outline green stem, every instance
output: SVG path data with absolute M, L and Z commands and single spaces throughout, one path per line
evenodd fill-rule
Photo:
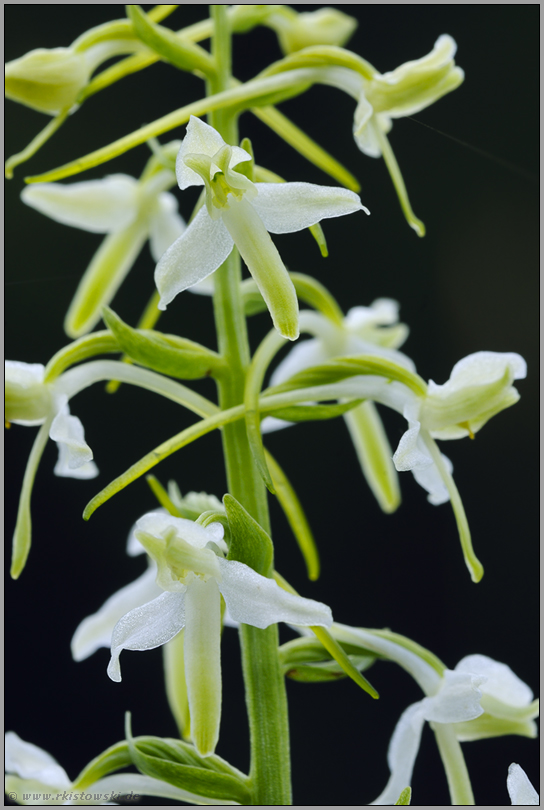
M 254 805 L 291 805 L 288 713 L 285 685 L 279 662 L 277 626 L 262 630 L 242 624 L 240 631 L 243 670 L 250 732 L 251 763 L 250 770 Z M 219 350 L 228 365 L 229 373 L 218 380 L 219 405 L 223 410 L 243 403 L 245 383 L 250 356 L 243 302 L 240 288 L 241 264 L 239 252 L 235 248 L 215 276 L 214 309 Z M 259 523 L 266 531 L 270 531 L 266 491 L 252 454 L 243 420 L 223 426 L 222 435 L 228 490 Z M 217 73 L 208 83 L 208 94 L 214 94 L 228 89 L 231 79 L 231 40 L 226 5 L 211 5 L 213 23 L 212 54 L 216 61 Z M 228 144 L 238 144 L 237 116 L 228 110 L 218 110 L 210 115 L 210 121 Z
M 476 805 L 468 772 L 460 744 L 456 736 L 452 724 L 430 723 L 435 734 L 440 754 L 446 773 L 451 798 L 452 806 Z

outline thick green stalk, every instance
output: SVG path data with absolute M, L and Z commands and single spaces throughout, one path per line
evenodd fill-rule
M 243 624 L 240 629 L 243 668 L 250 733 L 251 762 L 250 773 L 254 805 L 292 805 L 291 791 L 288 718 L 285 685 L 279 664 L 277 626 L 262 630 Z M 220 408 L 230 408 L 243 402 L 246 374 L 250 359 L 246 322 L 240 289 L 241 264 L 238 252 L 235 248 L 215 275 L 214 308 L 219 351 L 228 365 L 228 373 L 218 380 Z M 270 531 L 266 491 L 249 446 L 244 421 L 223 426 L 222 434 L 224 455 L 229 491 L 266 530 Z M 231 78 L 231 40 L 226 5 L 211 5 L 211 13 L 214 23 L 212 54 L 216 60 L 217 74 L 209 83 L 208 93 L 217 93 L 228 88 Z M 210 116 L 210 122 L 229 144 L 238 144 L 237 119 L 229 110 L 221 110 Z

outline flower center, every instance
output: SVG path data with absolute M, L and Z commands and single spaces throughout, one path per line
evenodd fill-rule
M 240 201 L 247 191 L 252 198 L 257 192 L 253 183 L 245 176 L 230 167 L 232 156 L 232 147 L 225 145 L 212 156 L 192 153 L 185 156 L 184 160 L 185 164 L 202 178 L 206 191 L 206 206 L 211 219 L 218 219 L 223 211 L 229 208 L 232 201 L 228 199 L 230 194 L 235 201 Z

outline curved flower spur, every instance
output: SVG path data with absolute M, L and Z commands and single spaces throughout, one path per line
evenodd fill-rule
M 302 230 L 324 219 L 353 213 L 360 210 L 369 213 L 355 193 L 345 189 L 321 186 L 305 183 L 254 183 L 236 167 L 251 160 L 251 155 L 239 146 L 229 146 L 215 129 L 192 115 L 176 161 L 176 173 L 179 187 L 183 190 L 191 186 L 205 186 L 205 204 L 185 231 L 160 259 L 155 272 L 155 282 L 160 295 L 159 309 L 164 310 L 177 294 L 205 279 L 223 263 L 236 245 L 267 304 L 275 327 L 286 338 L 294 340 L 299 336 L 297 299 L 294 287 L 281 258 L 268 233 L 289 233 Z

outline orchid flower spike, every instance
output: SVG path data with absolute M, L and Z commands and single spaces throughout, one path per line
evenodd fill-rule
M 113 681 L 121 681 L 119 657 L 123 649 L 142 650 L 152 649 L 165 644 L 185 628 L 184 642 L 185 670 L 193 740 L 199 753 L 204 756 L 213 753 L 218 739 L 221 710 L 221 674 L 220 661 L 221 595 L 233 620 L 264 629 L 275 622 L 283 621 L 298 625 L 330 626 L 332 622 L 330 609 L 321 603 L 295 596 L 282 590 L 273 580 L 258 574 L 245 564 L 223 558 L 227 551 L 221 524 L 213 523 L 205 527 L 186 519 L 173 517 L 160 512 L 150 512 L 137 522 L 136 536 L 157 565 L 157 583 L 163 592 L 156 599 L 127 613 L 116 625 L 111 640 L 111 659 L 107 673 Z
M 89 806 L 116 805 L 125 796 L 131 797 L 135 795 L 167 798 L 193 805 L 205 804 L 210 805 L 219 804 L 224 805 L 224 801 L 196 795 L 154 778 L 140 774 L 128 773 L 118 773 L 106 776 L 90 784 L 86 782 L 79 785 L 79 779 L 72 783 L 66 772 L 50 754 L 37 746 L 22 740 L 13 730 L 5 734 L 5 790 L 8 795 L 16 794 L 18 804 L 36 806 L 45 805 L 76 805 Z
M 276 32 L 280 46 L 284 54 L 289 54 L 307 47 L 318 45 L 325 45 L 344 46 L 356 29 L 358 24 L 357 20 L 334 8 L 324 7 L 312 12 L 297 12 L 288 6 L 281 5 L 276 7 L 273 13 L 264 20 L 264 24 Z
M 192 115 L 176 161 L 176 173 L 179 187 L 183 190 L 193 185 L 205 187 L 205 203 L 187 229 L 166 252 L 158 263 L 155 273 L 155 282 L 161 297 L 159 307 L 164 310 L 179 293 L 205 279 L 223 263 L 236 245 L 266 302 L 275 326 L 284 337 L 293 340 L 298 337 L 298 303 L 294 287 L 279 254 L 268 233 L 289 233 L 305 229 L 323 219 L 350 214 L 360 210 L 368 212 L 356 194 L 348 190 L 303 183 L 254 183 L 235 167 L 252 159 L 250 154 L 240 147 L 228 145 L 215 129 Z
M 462 659 L 453 670 L 447 669 L 430 653 L 409 640 L 389 632 L 364 630 L 334 623 L 330 631 L 338 641 L 373 651 L 399 664 L 414 678 L 425 694 L 424 698 L 407 708 L 402 715 L 394 731 L 389 745 L 388 760 L 391 775 L 386 787 L 372 805 L 394 805 L 401 791 L 410 784 L 424 724 L 429 721 L 436 736 L 448 778 L 453 804 L 475 804 L 459 743 L 463 742 L 513 734 L 533 738 L 537 736 L 537 729 L 534 719 L 539 713 L 538 700 L 533 701 L 533 692 L 508 666 L 483 655 L 471 655 Z
M 315 335 L 312 339 L 297 343 L 272 374 L 270 381 L 271 386 L 279 385 L 295 374 L 312 366 L 317 366 L 333 358 L 360 355 L 377 355 L 414 371 L 414 363 L 397 349 L 408 337 L 408 326 L 398 322 L 398 303 L 390 299 L 377 299 L 368 307 L 360 306 L 350 309 L 340 325 L 318 312 L 303 311 L 300 316 L 301 331 Z M 367 400 L 343 415 L 348 428 L 365 477 L 381 508 L 386 512 L 393 512 L 401 502 L 397 474 L 391 459 L 392 452 L 379 415 L 373 403 Z M 264 433 L 284 427 L 290 423 L 271 417 L 266 417 L 261 424 Z
M 99 180 L 84 181 L 70 184 L 50 183 L 30 185 L 23 190 L 21 197 L 26 204 L 60 223 L 95 233 L 108 234 L 88 267 L 79 285 L 66 316 L 64 327 L 70 337 L 77 338 L 92 330 L 100 319 L 102 308 L 110 303 L 138 256 L 145 242 L 149 239 L 152 257 L 156 263 L 166 250 L 184 231 L 185 223 L 179 214 L 177 199 L 167 190 L 175 184 L 174 172 L 164 169 L 139 180 L 124 174 L 111 175 Z M 174 142 L 163 149 L 178 151 L 179 142 Z
M 516 763 L 512 763 L 508 768 L 507 787 L 512 806 L 517 805 L 523 805 L 527 806 L 534 805 L 540 806 L 539 796 L 527 776 L 524 770 Z

